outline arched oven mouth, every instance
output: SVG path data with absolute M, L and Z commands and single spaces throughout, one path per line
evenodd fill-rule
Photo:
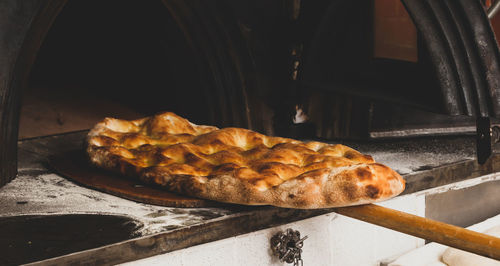
M 194 123 L 213 124 L 221 124 L 226 122 L 217 113 L 224 113 L 222 106 L 229 104 L 226 95 L 220 90 L 214 89 L 215 83 L 210 76 L 210 68 L 192 42 L 188 39 L 193 29 L 184 29 L 162 1 L 149 1 L 142 3 L 135 1 L 110 1 L 103 3 L 96 1 L 69 1 L 64 6 L 52 24 L 38 51 L 22 96 L 19 139 L 41 136 L 88 129 L 105 117 L 114 117 L 124 119 L 136 119 L 167 110 L 192 119 Z
M 440 2 L 412 0 L 393 1 L 402 10 L 407 10 L 408 23 L 414 23 L 416 53 L 403 60 L 381 56 L 375 52 L 376 32 L 374 25 L 377 3 L 343 0 L 310 2 L 292 0 L 281 3 L 256 3 L 252 1 L 218 1 L 214 3 L 200 0 L 126 1 L 19 1 L 9 0 L 0 6 L 0 38 L 8 40 L 0 45 L 0 101 L 0 141 L 3 148 L 0 152 L 0 186 L 15 178 L 17 167 L 17 139 L 86 129 L 106 115 L 132 119 L 166 110 L 176 112 L 196 123 L 247 128 L 271 135 L 329 140 L 358 140 L 467 134 L 477 134 L 478 160 L 483 163 L 491 152 L 492 127 L 500 113 L 500 56 L 493 30 L 482 3 L 473 0 L 445 1 Z
M 35 105 L 31 107 L 34 116 L 25 122 L 21 120 L 20 138 L 34 136 L 23 131 L 23 125 L 38 129 L 45 123 L 57 122 L 58 126 L 80 119 L 84 124 L 79 129 L 89 128 L 105 115 L 119 116 L 122 111 L 125 119 L 151 115 L 169 109 L 198 123 L 220 125 L 232 124 L 249 127 L 245 112 L 244 82 L 238 71 L 245 63 L 244 52 L 232 39 L 238 39 L 238 34 L 226 34 L 236 25 L 214 21 L 214 18 L 224 19 L 224 14 L 203 15 L 199 14 L 204 4 L 195 5 L 177 1 L 149 1 L 142 3 L 135 1 L 69 1 L 64 4 L 53 18 L 41 43 L 34 58 L 27 84 L 22 97 L 28 105 L 45 101 L 48 106 L 45 115 L 54 112 L 49 119 L 41 119 L 40 109 Z M 67 115 L 58 110 L 58 105 L 75 115 Z M 36 18 L 43 19 L 49 12 L 41 12 Z M 70 106 L 63 106 L 65 101 Z
M 2 142 L 6 143 L 0 161 L 11 166 L 2 168 L 2 184 L 15 177 L 17 140 L 71 131 L 88 129 L 108 115 L 129 120 L 169 110 L 189 118 L 194 123 L 252 128 L 246 91 L 253 86 L 253 67 L 236 22 L 222 5 L 217 6 L 201 1 L 132 1 L 56 1 L 5 4 L 3 11 L 9 19 L 2 28 L 13 45 L 1 48 L 15 54 L 7 66 L 8 83 L 1 90 L 5 90 L 2 109 L 3 125 Z

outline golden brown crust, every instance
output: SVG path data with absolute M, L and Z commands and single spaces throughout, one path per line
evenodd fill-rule
M 152 117 L 131 121 L 108 118 L 96 125 L 89 133 L 87 139 L 87 149 L 91 162 L 97 166 L 131 176 L 138 176 L 143 182 L 158 184 L 173 192 L 225 202 L 254 205 L 271 205 L 294 208 L 323 208 L 353 205 L 384 200 L 401 193 L 404 189 L 404 181 L 399 174 L 386 166 L 376 163 L 371 156 L 365 155 L 343 145 L 332 145 L 319 142 L 302 142 L 291 139 L 266 136 L 249 130 L 238 128 L 229 128 L 219 129 L 215 127 L 195 125 L 169 111 Z

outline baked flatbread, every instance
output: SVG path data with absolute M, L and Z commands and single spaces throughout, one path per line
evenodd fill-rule
M 318 142 L 304 142 L 286 138 L 266 136 L 243 128 L 227 128 L 219 129 L 212 126 L 196 125 L 170 111 L 150 117 L 131 121 L 108 118 L 97 124 L 89 133 L 87 139 L 87 150 L 91 163 L 99 167 L 126 175 L 135 177 L 145 182 L 159 185 L 172 192 L 195 197 L 223 202 L 252 205 L 272 205 L 291 208 L 322 208 L 355 205 L 379 201 L 393 197 L 404 191 L 405 183 L 399 174 L 388 167 L 375 162 L 371 156 L 362 154 L 346 146 L 338 144 L 334 145 Z

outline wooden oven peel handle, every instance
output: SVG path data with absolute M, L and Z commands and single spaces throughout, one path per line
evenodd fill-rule
M 337 208 L 334 211 L 340 214 L 384 227 L 404 233 L 467 251 L 498 260 L 500 260 L 500 238 L 491 236 L 448 224 L 421 217 L 372 204 L 365 205 Z

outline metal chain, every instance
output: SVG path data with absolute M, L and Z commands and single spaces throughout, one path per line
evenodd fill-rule
M 297 257 L 294 262 L 294 266 L 303 266 L 303 261 L 300 257 L 300 254 L 298 259 Z

